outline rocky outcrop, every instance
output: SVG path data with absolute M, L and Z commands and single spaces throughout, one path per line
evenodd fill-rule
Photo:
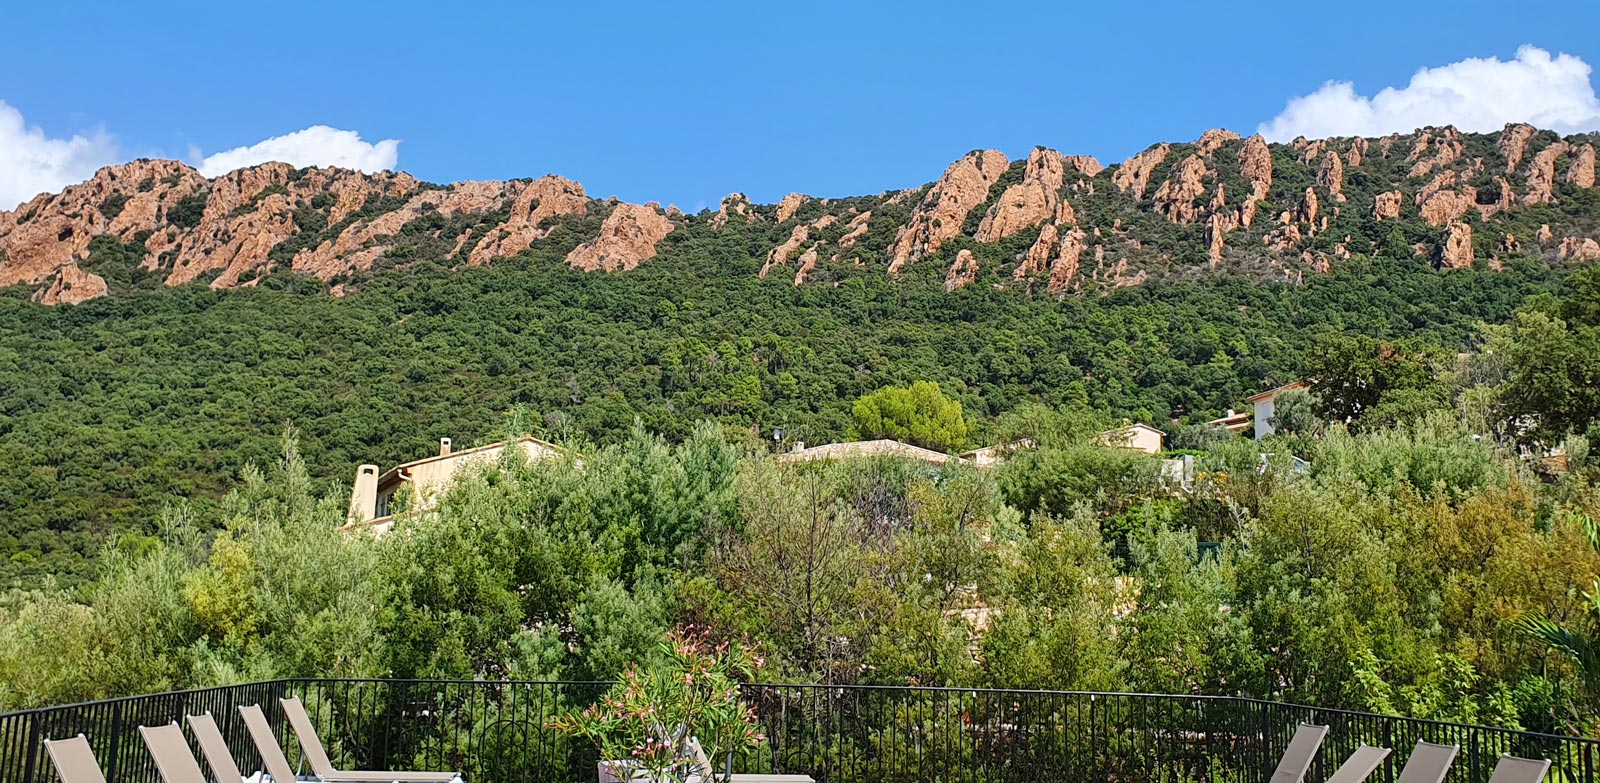
M 780 223 L 786 222 L 793 218 L 794 216 L 804 204 L 807 199 L 805 195 L 798 193 L 790 193 L 779 202 L 776 209 L 776 220 Z
M 544 223 L 557 216 L 585 214 L 589 200 L 580 184 L 559 176 L 548 175 L 531 183 L 515 198 L 508 220 L 477 243 L 469 255 L 469 265 L 483 265 L 496 258 L 514 255 L 528 248 L 532 242 L 547 237 L 550 230 Z
M 1498 148 L 1507 161 L 1505 172 L 1510 173 L 1515 172 L 1520 165 L 1537 130 L 1532 126 L 1524 124 L 1507 124 L 1502 131 L 1498 143 Z
M 1021 280 L 1035 277 L 1047 271 L 1059 239 L 1059 230 L 1055 224 L 1046 224 L 1041 229 L 1039 235 L 1034 243 L 1024 255 L 1019 265 L 1013 273 L 1014 279 Z
M 840 238 L 837 245 L 841 248 L 849 248 L 856 244 L 868 231 L 868 225 L 872 217 L 872 211 L 866 211 L 851 219 L 847 225 L 845 233 Z
M 1173 223 L 1184 225 L 1190 224 L 1199 218 L 1201 209 L 1196 202 L 1205 192 L 1205 180 L 1209 172 L 1204 160 L 1198 155 L 1191 155 L 1181 161 L 1157 190 L 1154 196 L 1154 209 Z
M 836 222 L 837 218 L 832 215 L 824 215 L 814 221 L 796 226 L 786 240 L 769 252 L 767 259 L 759 273 L 760 277 L 765 278 L 774 267 L 786 265 L 811 238 L 813 233 L 826 228 Z
M 1527 192 L 1522 199 L 1522 203 L 1532 205 L 1549 203 L 1555 200 L 1554 189 L 1556 181 L 1555 166 L 1556 160 L 1568 152 L 1568 144 L 1563 141 L 1557 141 L 1541 150 L 1535 155 L 1526 175 Z
M 1241 137 L 1235 132 L 1224 129 L 1213 129 L 1205 131 L 1195 143 L 1195 153 L 1202 156 L 1210 156 L 1229 141 L 1239 140 Z
M 1548 247 L 1553 241 L 1553 232 L 1548 224 L 1541 224 L 1540 228 L 1536 231 L 1535 240 L 1541 247 Z
M 1321 166 L 1316 177 L 1316 184 L 1325 189 L 1334 200 L 1341 203 L 1345 202 L 1346 198 L 1343 194 L 1344 172 L 1344 162 L 1338 154 L 1331 153 L 1323 156 Z
M 401 206 L 366 221 L 358 221 L 345 229 L 334 239 L 324 241 L 316 247 L 302 250 L 294 256 L 291 267 L 293 271 L 326 279 L 348 271 L 370 269 L 387 250 L 390 242 L 410 222 L 431 212 L 448 217 L 463 213 L 481 213 L 499 209 L 508 199 L 517 195 L 517 189 L 504 182 L 476 181 L 456 183 L 447 189 L 423 191 L 409 199 Z M 174 272 L 175 276 L 181 268 L 192 272 L 192 267 L 184 267 L 182 256 Z M 490 235 L 491 247 L 506 236 Z M 271 246 L 261 251 L 262 259 Z M 530 220 L 534 210 L 529 207 Z
M 722 199 L 718 212 L 713 216 L 710 222 L 711 228 L 720 230 L 725 227 L 730 219 L 735 215 L 749 221 L 752 215 L 750 201 L 744 194 L 735 192 L 730 194 Z
M 1566 178 L 1567 183 L 1581 189 L 1593 188 L 1596 183 L 1596 148 L 1591 144 L 1585 144 L 1572 150 Z
M 1062 156 L 1064 164 L 1070 169 L 1086 177 L 1096 177 L 1105 167 L 1094 156 L 1080 155 Z
M 962 249 L 958 253 L 954 262 L 947 273 L 944 286 L 948 293 L 970 285 L 976 281 L 978 270 L 978 262 L 970 250 Z
M 1438 262 L 1441 267 L 1455 269 L 1471 267 L 1474 261 L 1471 225 L 1457 222 L 1448 225 L 1439 253 Z
M 1065 182 L 1067 164 L 1062 155 L 1054 150 L 1036 147 L 1029 156 L 1022 182 L 1007 188 L 983 218 L 974 238 L 981 242 L 996 242 L 1022 231 L 1039 225 L 1054 216 L 1061 201 L 1060 192 Z
M 1346 161 L 1349 167 L 1359 167 L 1365 159 L 1368 154 L 1371 146 L 1366 138 L 1357 137 L 1352 142 L 1346 153 Z
M 656 255 L 656 245 L 676 228 L 669 219 L 654 209 L 640 205 L 623 203 L 618 205 L 604 222 L 597 237 L 578 246 L 566 256 L 566 262 L 575 269 L 610 272 L 630 270 Z
M 973 151 L 952 164 L 918 204 L 907 224 L 900 229 L 889 251 L 889 274 L 898 275 L 904 266 L 932 255 L 949 239 L 961 234 L 967 215 L 986 200 L 989 189 L 999 180 L 1009 166 L 1009 159 L 997 150 Z
M 1476 205 L 1476 191 L 1468 185 L 1457 190 L 1458 179 L 1454 171 L 1447 170 L 1439 172 L 1429 183 L 1419 190 L 1415 198 L 1420 214 L 1427 223 L 1434 226 L 1442 226 L 1458 220 Z
M 1121 191 L 1131 194 L 1135 200 L 1142 200 L 1146 191 L 1152 171 L 1165 160 L 1170 151 L 1170 144 L 1162 143 L 1149 148 L 1126 160 L 1112 175 L 1112 181 Z
M 1465 150 L 1459 132 L 1453 127 L 1447 126 L 1439 129 L 1425 129 L 1418 134 L 1407 160 L 1413 163 L 1408 175 L 1413 178 L 1420 178 L 1459 159 Z
M 1268 196 L 1273 180 L 1273 163 L 1270 149 L 1262 137 L 1258 133 L 1245 141 L 1240 150 L 1238 158 L 1242 176 L 1252 183 L 1252 192 L 1246 199 L 1240 210 L 1239 223 L 1243 228 L 1249 228 L 1253 223 L 1258 204 Z
M 1558 258 L 1562 261 L 1588 261 L 1600 259 L 1600 244 L 1593 238 L 1567 237 L 1561 242 L 1557 252 Z
M 1375 220 L 1394 219 L 1400 219 L 1405 195 L 1398 190 L 1376 194 L 1372 215 Z
M 73 262 L 59 269 L 50 285 L 37 291 L 32 297 L 34 301 L 45 305 L 68 304 L 77 304 L 106 295 L 108 291 L 107 283 L 102 277 L 84 271 Z
M 1307 187 L 1295 212 L 1294 221 L 1314 225 L 1319 214 L 1320 204 L 1314 187 Z
M 1079 229 L 1073 228 L 1062 235 L 1056 259 L 1051 263 L 1048 290 L 1053 293 L 1060 294 L 1065 293 L 1074 281 L 1081 266 L 1081 258 L 1086 247 L 1087 235 Z

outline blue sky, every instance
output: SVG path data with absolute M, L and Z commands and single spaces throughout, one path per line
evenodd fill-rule
M 320 124 L 355 132 L 368 142 L 398 139 L 398 167 L 430 181 L 560 174 L 579 180 L 593 196 L 703 208 L 734 189 L 768 203 L 791 191 L 837 197 L 921 184 L 969 148 L 996 147 L 1015 158 L 1037 143 L 1114 162 L 1159 140 L 1190 140 L 1211 126 L 1250 132 L 1329 80 L 1349 81 L 1361 97 L 1407 83 L 1418 69 L 1476 57 L 1509 60 L 1526 44 L 1600 63 L 1600 5 L 1579 2 L 1516 11 L 1502 2 L 1286 4 L 1229 3 L 561 3 L 498 2 L 476 3 L 81 3 L 19 3 L 8 9 L 0 65 L 0 98 L 46 141 L 81 136 L 104 157 L 164 156 L 191 160 Z M 1323 115 L 1346 113 L 1336 101 Z

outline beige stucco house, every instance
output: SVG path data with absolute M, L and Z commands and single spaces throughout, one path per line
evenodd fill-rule
M 1146 424 L 1136 423 L 1101 433 L 1097 440 L 1104 445 L 1127 448 L 1153 455 L 1160 454 L 1164 449 L 1165 433 Z
M 347 527 L 368 526 L 380 534 L 391 529 L 397 513 L 415 513 L 432 509 L 462 471 L 482 468 L 499 460 L 507 448 L 518 449 L 531 461 L 561 453 L 560 447 L 527 435 L 517 439 L 453 452 L 450 438 L 442 438 L 438 455 L 402 464 L 380 473 L 377 465 L 365 464 L 358 467 L 353 488 Z

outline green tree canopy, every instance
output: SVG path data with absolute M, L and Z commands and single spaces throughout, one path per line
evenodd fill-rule
M 889 438 L 940 451 L 953 452 L 965 448 L 968 442 L 969 425 L 960 402 L 946 397 L 937 382 L 917 381 L 909 387 L 887 387 L 861 397 L 854 405 L 854 436 L 863 439 Z

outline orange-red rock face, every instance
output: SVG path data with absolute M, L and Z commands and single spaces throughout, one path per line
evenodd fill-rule
M 986 200 L 989 189 L 1003 176 L 1010 163 L 1005 155 L 995 150 L 971 152 L 950 166 L 913 211 L 910 221 L 901 228 L 889 252 L 889 273 L 896 276 L 907 265 L 936 253 L 945 241 L 961 234 L 966 216 Z
M 566 258 L 567 264 L 576 269 L 611 272 L 631 270 L 656 255 L 656 245 L 676 228 L 665 215 L 648 206 L 620 203 L 603 224 L 598 237 L 575 248 Z

